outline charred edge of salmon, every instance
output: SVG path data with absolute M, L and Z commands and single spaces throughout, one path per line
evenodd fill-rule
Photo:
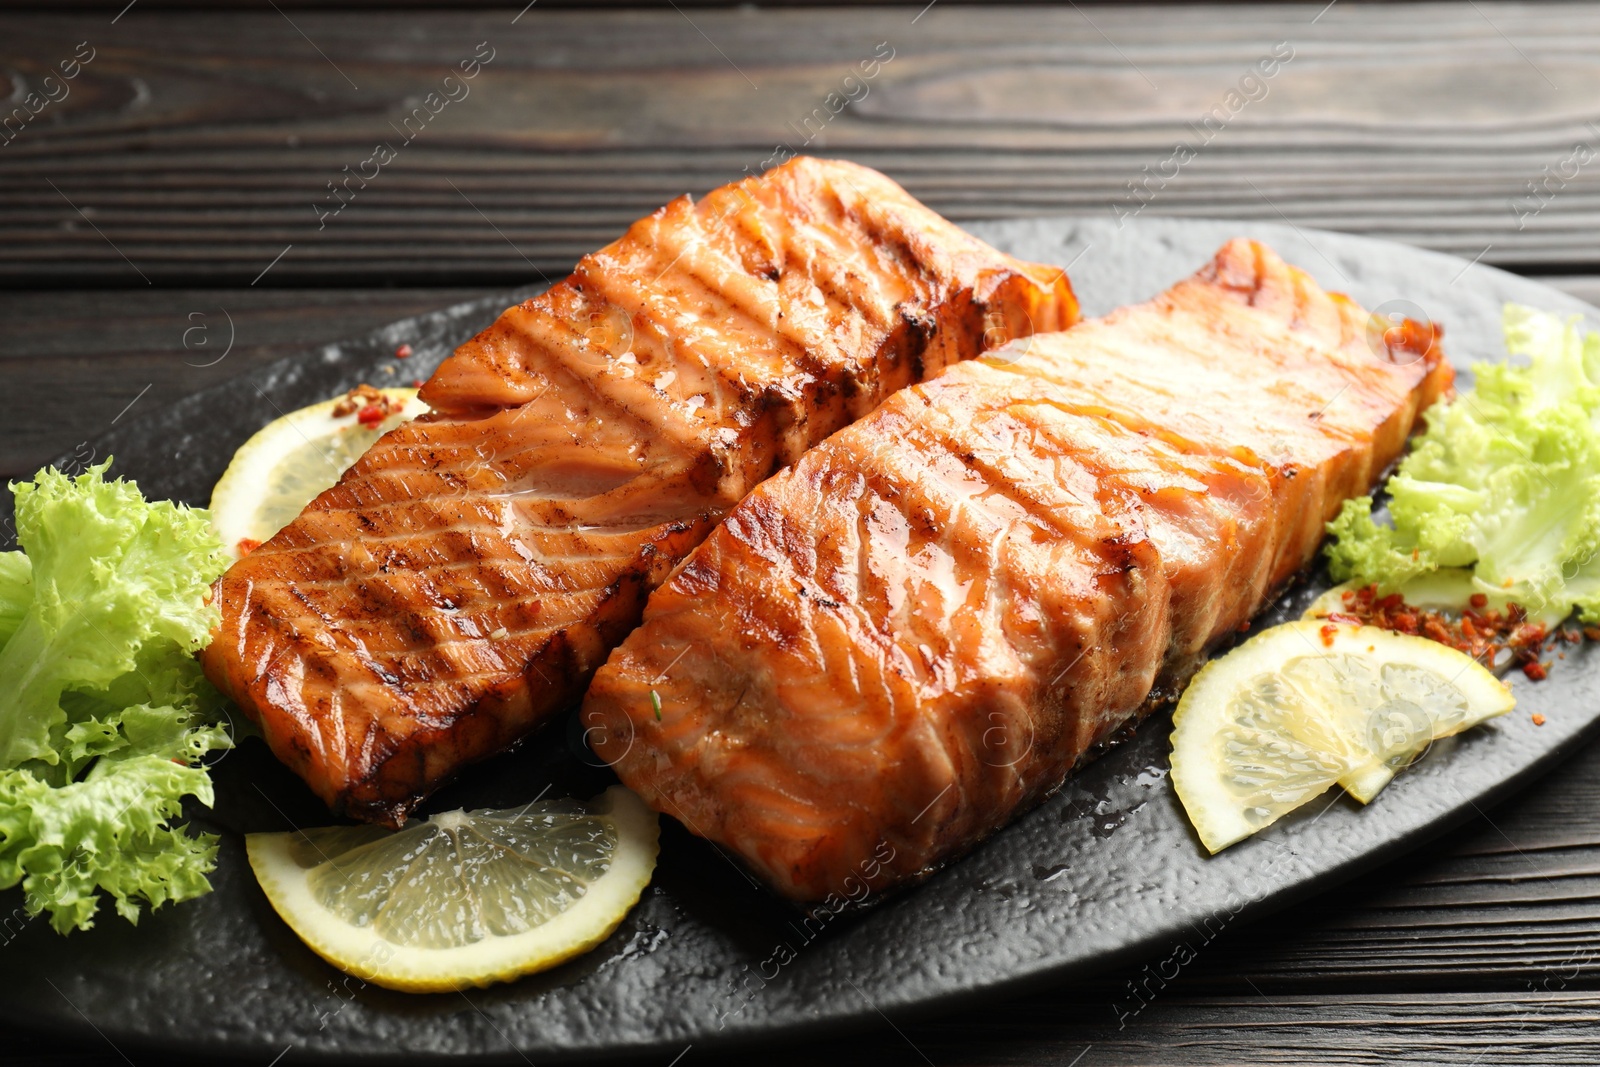
M 455 779 L 471 765 L 517 747 L 575 708 L 609 649 L 615 646 L 636 624 L 651 589 L 645 568 L 627 571 L 608 586 L 605 595 L 587 621 L 586 640 L 576 643 L 570 629 L 550 635 L 521 677 L 507 678 L 443 727 L 407 737 L 374 762 L 375 772 L 326 802 L 336 814 L 397 829 L 427 797 Z M 430 757 L 464 746 L 471 750 L 463 758 L 451 759 L 447 770 L 440 771 L 428 763 Z M 535 729 L 504 729 L 504 723 L 524 723 L 537 718 Z M 487 738 L 479 743 L 463 746 L 462 730 L 471 738 Z M 574 685 L 556 684 L 550 677 L 575 681 Z

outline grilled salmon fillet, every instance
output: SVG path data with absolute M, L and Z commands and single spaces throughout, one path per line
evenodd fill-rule
M 1017 262 L 957 229 L 874 170 L 800 157 L 766 174 L 716 190 L 697 203 L 684 196 L 639 222 L 544 294 L 512 308 L 444 362 L 420 390 L 433 412 L 384 436 L 289 526 L 234 565 L 215 586 L 222 622 L 204 657 L 207 675 L 256 721 L 274 751 L 336 812 L 397 826 L 421 799 L 465 764 L 511 745 L 578 695 L 611 648 L 637 623 L 646 596 L 754 485 L 900 388 L 988 347 L 1075 321 L 1078 309 L 1062 270 Z
M 1347 298 L 1328 294 L 1265 247 L 1241 239 L 1225 246 L 1210 265 L 1151 302 L 1007 347 L 900 393 L 752 492 L 649 600 L 642 623 L 598 671 L 580 714 L 598 753 L 655 808 L 730 850 L 779 892 L 801 901 L 844 899 L 921 877 L 1044 798 L 1097 743 L 1182 685 L 1212 648 L 1238 629 L 1311 559 L 1342 500 L 1366 491 L 1400 452 L 1420 413 L 1453 381 L 1431 326 L 1369 332 L 1369 315 Z

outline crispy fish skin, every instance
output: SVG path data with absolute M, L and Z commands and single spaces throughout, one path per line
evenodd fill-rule
M 1009 346 L 902 392 L 752 492 L 649 600 L 643 623 L 612 655 L 593 681 L 580 716 L 599 754 L 652 806 L 734 853 L 781 894 L 805 902 L 857 896 L 860 880 L 875 890 L 920 879 L 1052 792 L 1091 749 L 1176 686 L 1316 554 L 1324 525 L 1345 498 L 1366 491 L 1400 452 L 1421 411 L 1450 388 L 1453 374 L 1430 327 L 1378 332 L 1352 300 L 1328 293 L 1258 243 L 1229 242 L 1206 268 L 1153 301 Z
M 446 360 L 420 391 L 434 412 L 386 435 L 288 527 L 233 566 L 215 586 L 223 621 L 203 658 L 208 676 L 258 723 L 274 751 L 336 812 L 397 826 L 421 799 L 464 765 L 505 748 L 578 698 L 594 669 L 637 622 L 647 595 L 751 487 L 899 389 L 986 348 L 1075 321 L 1078 308 L 1062 271 L 1007 258 L 926 209 L 884 176 L 857 165 L 800 158 L 770 172 L 714 191 L 697 204 L 684 196 L 639 222 L 544 294 L 516 306 Z

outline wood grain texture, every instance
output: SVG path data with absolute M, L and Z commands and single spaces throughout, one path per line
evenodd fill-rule
M 438 289 L 296 290 L 245 289 L 241 290 L 115 290 L 92 293 L 78 290 L 0 293 L 0 376 L 5 384 L 7 411 L 0 428 L 0 479 L 27 477 L 50 459 L 88 447 L 84 442 L 108 429 L 125 412 L 158 407 L 277 359 L 311 352 L 328 343 L 363 334 L 398 319 L 488 294 L 481 290 Z M 408 384 L 403 363 L 396 363 L 396 374 L 373 385 Z
M 683 191 L 702 192 L 772 158 L 774 144 L 850 157 L 883 169 L 956 220 L 1031 213 L 1110 213 L 1115 202 L 1168 214 L 1275 219 L 1383 236 L 1505 264 L 1576 271 L 1599 262 L 1591 235 L 1600 214 L 1600 160 L 1564 166 L 1576 145 L 1600 140 L 1589 124 L 1600 79 L 1600 8 L 1557 4 L 1337 5 L 1297 5 L 981 9 L 938 5 L 916 20 L 910 9 L 530 11 L 513 26 L 514 11 L 218 13 L 134 9 L 114 26 L 99 16 L 6 14 L 5 69 L 21 95 L 86 39 L 97 52 L 61 102 L 48 105 L 0 150 L 0 285 L 248 284 L 282 253 L 259 285 L 507 284 L 562 270 L 642 214 Z M 481 41 L 495 53 L 464 99 L 444 106 L 408 144 L 397 128 Z M 334 205 L 327 185 L 360 168 L 382 142 L 398 152 L 321 230 L 314 205 Z M 1294 52 L 1271 79 L 1243 81 L 1275 48 Z M 1208 110 L 1222 116 L 1208 142 L 1199 126 Z M 859 64 L 893 53 L 864 81 Z M 1169 163 L 1180 141 L 1195 157 Z

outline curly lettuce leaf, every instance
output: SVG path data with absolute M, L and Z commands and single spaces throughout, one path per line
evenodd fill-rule
M 1334 578 L 1377 584 L 1387 593 L 1443 568 L 1471 568 L 1475 589 L 1515 601 L 1546 620 L 1559 620 L 1576 608 L 1585 622 L 1600 621 L 1600 336 L 1580 332 L 1576 317 L 1568 320 L 1512 304 L 1504 310 L 1508 350 L 1531 357 L 1529 364 L 1493 363 L 1475 367 L 1475 388 L 1428 412 L 1427 426 L 1388 484 L 1391 526 L 1373 521 L 1370 498 L 1347 502 L 1328 530 L 1336 539 L 1326 551 Z
M 145 645 L 164 640 L 192 652 L 200 648 L 219 614 L 206 600 L 207 587 L 222 569 L 226 557 L 205 513 L 166 502 L 146 502 L 133 482 L 103 479 L 106 463 L 74 478 L 53 469 L 42 470 L 32 483 L 15 484 L 17 538 L 31 563 L 33 592 L 29 607 L 0 653 L 0 767 L 35 759 L 53 764 L 57 756 L 50 743 L 51 730 L 67 719 L 59 704 L 65 690 L 103 688 L 134 669 Z
M 20 625 L 32 597 L 31 566 L 26 555 L 20 551 L 0 553 L 0 647 L 2 647 Z
M 83 780 L 56 787 L 19 768 L 0 772 L 0 885 L 22 884 L 29 913 L 49 912 L 51 925 L 59 932 L 90 928 L 103 889 L 120 915 L 137 922 L 142 902 L 152 907 L 188 899 L 210 891 L 206 875 L 214 864 L 216 836 L 191 834 L 166 822 L 181 813 L 183 796 L 191 795 L 208 806 L 214 797 L 205 767 L 149 752 L 114 760 L 100 760 Z M 225 735 L 219 726 L 187 731 L 180 751 L 195 759 Z M 147 726 L 171 717 L 169 709 L 141 709 Z
M 122 916 L 135 922 L 142 907 L 189 899 L 210 890 L 206 876 L 214 864 L 216 839 L 173 825 L 187 796 L 209 806 L 213 791 L 203 757 L 231 745 L 226 729 L 216 721 L 221 699 L 205 680 L 192 654 L 206 642 L 217 612 L 207 604 L 207 587 L 225 566 L 225 556 L 205 513 L 164 502 L 147 502 L 132 483 L 104 480 L 105 464 L 74 478 L 50 469 L 14 489 L 21 553 L 0 554 L 0 888 L 22 884 L 29 914 L 47 913 L 58 932 L 91 927 L 103 892 Z
M 68 716 L 67 721 L 52 731 L 52 745 L 59 759 L 54 765 L 34 760 L 21 765 L 37 778 L 59 785 L 76 780 L 89 764 L 103 755 L 119 759 L 150 753 L 176 758 L 182 754 L 181 739 L 199 724 L 217 722 L 223 698 L 206 679 L 193 656 L 174 644 L 157 645 L 140 657 L 138 667 L 101 690 L 64 692 L 61 706 Z

